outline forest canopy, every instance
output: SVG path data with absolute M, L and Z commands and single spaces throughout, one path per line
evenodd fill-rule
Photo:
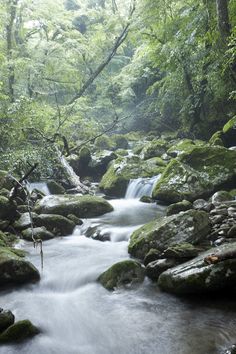
M 178 0 L 136 0 L 77 0 L 2 0 L 0 7 L 0 125 L 1 135 L 0 148 L 3 155 L 7 152 L 8 159 L 18 151 L 30 149 L 29 155 L 39 148 L 44 150 L 45 144 L 50 148 L 54 143 L 63 148 L 65 141 L 72 147 L 104 131 L 123 133 L 135 130 L 144 132 L 153 131 L 158 133 L 168 130 L 179 131 L 180 135 L 197 138 L 208 138 L 235 114 L 236 98 L 236 5 L 235 1 L 219 0 L 186 1 Z

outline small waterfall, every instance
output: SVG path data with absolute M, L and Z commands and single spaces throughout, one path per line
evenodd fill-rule
M 145 195 L 146 196 L 151 196 L 153 188 L 155 184 L 159 179 L 161 175 L 160 175 L 149 178 L 139 178 L 131 180 L 130 181 L 126 192 L 125 199 L 130 199 L 139 198 Z

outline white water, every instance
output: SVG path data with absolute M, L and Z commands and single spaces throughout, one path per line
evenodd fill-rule
M 44 242 L 44 269 L 41 281 L 37 284 L 10 291 L 2 292 L 0 306 L 13 311 L 17 320 L 28 318 L 36 325 L 42 329 L 42 333 L 31 340 L 18 345 L 0 347 L 0 354 L 140 354 L 191 354 L 216 354 L 236 341 L 236 309 L 233 301 L 224 302 L 224 308 L 221 302 L 209 300 L 208 302 L 179 299 L 173 296 L 160 292 L 158 288 L 146 278 L 144 284 L 134 290 L 119 290 L 112 293 L 104 289 L 96 280 L 100 273 L 116 262 L 129 257 L 127 252 L 128 238 L 133 229 L 155 217 L 162 215 L 163 210 L 154 204 L 147 204 L 141 203 L 137 200 L 113 200 L 114 211 L 101 217 L 86 222 L 92 224 L 98 224 L 101 229 L 108 229 L 114 237 L 123 233 L 122 239 L 118 242 L 100 242 L 82 236 L 83 232 L 78 228 L 73 235 Z M 40 258 L 33 248 L 31 243 L 24 242 L 20 245 L 29 251 L 29 260 L 40 269 Z
M 151 197 L 152 193 L 152 191 L 157 181 L 160 179 L 161 175 L 160 175 L 149 178 L 140 178 L 134 179 L 130 181 L 126 192 L 125 198 L 128 199 L 136 198 L 140 198 L 143 196 L 147 196 Z
M 36 182 L 32 183 L 28 183 L 27 185 L 27 189 L 28 189 L 30 193 L 35 189 L 36 189 L 42 192 L 46 195 L 50 195 L 50 193 L 46 183 L 44 182 Z

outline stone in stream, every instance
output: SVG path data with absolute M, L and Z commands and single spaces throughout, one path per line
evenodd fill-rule
M 36 240 L 40 240 L 44 241 L 49 240 L 53 238 L 54 238 L 54 234 L 48 231 L 47 231 L 45 227 L 35 227 L 37 228 L 33 228 L 33 232 L 34 238 Z M 22 238 L 28 241 L 34 242 L 33 241 L 32 234 L 32 230 L 31 228 L 25 229 L 27 230 L 22 231 Z
M 4 286 L 8 284 L 13 285 L 18 285 L 23 283 L 27 283 L 37 281 L 40 279 L 40 275 L 37 269 L 29 262 L 24 260 L 15 253 L 15 250 L 7 247 L 0 247 L 0 286 Z
M 36 335 L 40 333 L 39 329 L 35 326 L 28 320 L 23 320 L 17 322 L 13 324 L 9 327 L 2 333 L 0 335 L 0 344 L 11 343 L 21 342 L 22 341 L 31 338 Z
M 123 287 L 128 285 L 129 287 L 137 283 L 143 282 L 145 274 L 145 271 L 141 264 L 136 261 L 130 260 L 126 260 L 114 264 L 107 270 L 98 277 L 98 281 L 108 290 L 115 290 L 115 288 Z
M 156 249 L 150 249 L 148 253 L 146 255 L 144 259 L 144 265 L 146 266 L 151 262 L 155 261 L 161 258 L 161 252 Z
M 15 317 L 12 312 L 8 310 L 3 310 L 1 307 L 0 309 L 0 333 L 7 329 L 10 326 L 14 323 Z
M 191 201 L 198 199 L 196 198 L 208 197 L 217 189 L 225 185 L 234 187 L 236 174 L 236 151 L 229 150 L 223 147 L 205 145 L 207 146 L 194 147 L 187 153 L 182 154 L 178 158 L 172 159 L 164 171 L 160 180 L 159 180 L 154 188 L 152 197 L 159 200 L 170 203 L 178 202 L 184 199 Z
M 113 207 L 104 199 L 100 197 L 87 195 L 82 196 L 78 195 L 51 195 L 45 197 L 37 203 L 35 207 L 35 211 L 42 214 L 56 214 L 60 215 L 65 216 L 72 214 L 80 218 L 89 218 L 105 214 L 105 213 L 113 211 Z
M 173 267 L 177 265 L 179 263 L 174 259 L 161 259 L 148 263 L 148 265 L 146 267 L 146 275 L 151 279 L 155 281 L 157 280 L 162 273 L 168 269 Z
M 51 181 L 47 181 L 47 186 L 50 193 L 50 194 L 57 195 L 64 194 L 65 192 L 65 188 L 62 186 L 57 182 L 53 180 L 49 180 Z
M 158 280 L 158 286 L 165 291 L 179 295 L 190 294 L 198 294 L 212 292 L 220 292 L 225 290 L 230 291 L 235 289 L 236 275 L 236 258 L 226 259 L 214 264 L 209 264 L 204 261 L 205 258 L 213 254 L 221 254 L 228 251 L 236 252 L 236 242 L 222 245 L 216 248 L 211 249 L 192 260 L 168 270 L 161 274 Z
M 181 242 L 182 243 L 189 243 L 196 245 L 205 239 L 210 230 L 210 221 L 207 213 L 203 211 L 191 210 L 166 217 L 160 220 L 155 220 L 145 225 L 132 233 L 130 240 L 128 250 L 131 255 L 138 258 L 143 259 L 151 249 L 155 249 L 162 251 Z

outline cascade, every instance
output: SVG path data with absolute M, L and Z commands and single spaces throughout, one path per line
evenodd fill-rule
M 130 180 L 129 185 L 128 185 L 125 197 L 125 199 L 128 199 L 139 198 L 145 195 L 146 196 L 151 196 L 153 188 L 156 183 L 160 178 L 161 175 L 159 175 L 149 178 L 139 178 Z

